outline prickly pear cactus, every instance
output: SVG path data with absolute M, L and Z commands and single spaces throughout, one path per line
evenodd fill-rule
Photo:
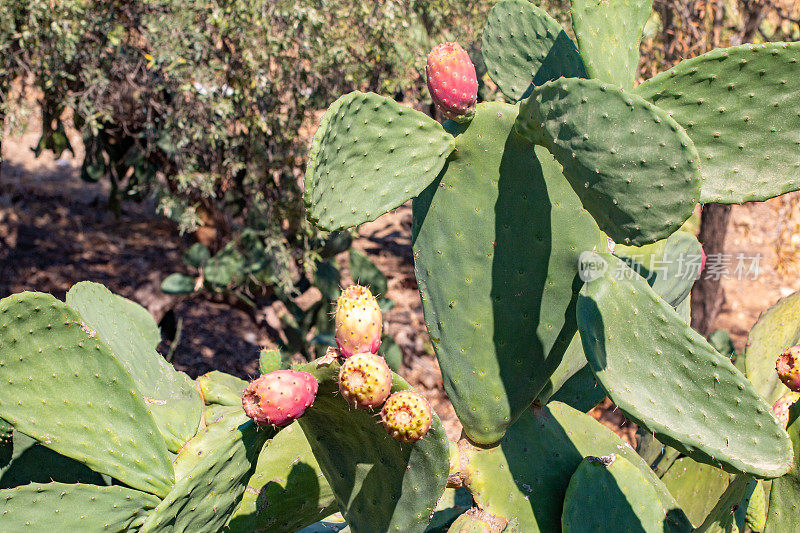
M 454 523 L 456 531 L 492 528 L 476 518 L 479 510 L 497 519 L 507 531 L 583 531 L 588 501 L 595 516 L 616 518 L 597 525 L 615 530 L 698 531 L 731 531 L 745 523 L 733 510 L 746 504 L 755 477 L 785 479 L 793 465 L 792 442 L 770 407 L 785 390 L 774 368 L 777 356 L 800 340 L 791 320 L 792 297 L 768 313 L 752 332 L 747 354 L 722 353 L 691 329 L 689 293 L 702 268 L 704 254 L 688 223 L 699 203 L 764 200 L 800 188 L 800 132 L 797 46 L 781 43 L 717 50 L 690 60 L 636 86 L 641 32 L 653 9 L 651 0 L 573 0 L 570 5 L 576 42 L 542 9 L 525 0 L 501 0 L 490 10 L 481 49 L 489 77 L 512 103 L 479 102 L 472 112 L 472 71 L 456 59 L 459 108 L 442 99 L 441 57 L 429 57 L 428 72 L 433 101 L 449 120 L 439 127 L 418 111 L 398 109 L 384 97 L 351 92 L 332 104 L 315 135 L 304 189 L 310 220 L 327 229 L 357 226 L 413 198 L 412 240 L 415 269 L 427 327 L 448 394 L 467 436 L 452 453 L 449 485 L 470 489 L 477 509 Z M 582 414 L 607 395 L 639 428 L 641 457 L 605 435 Z M 691 498 L 697 487 L 715 487 L 709 498 Z M 784 522 L 789 515 L 779 510 L 767 515 Z M 676 503 L 661 476 L 680 497 Z
M 793 345 L 800 343 L 793 294 L 766 312 L 752 331 L 744 354 L 710 343 L 690 328 L 689 295 L 704 255 L 687 222 L 699 203 L 756 201 L 800 188 L 800 85 L 798 44 L 745 45 L 692 58 L 635 87 L 639 41 L 652 7 L 651 0 L 572 0 L 572 23 L 577 43 L 543 10 L 524 0 L 500 0 L 491 10 L 481 43 L 488 74 L 510 102 L 477 102 L 478 80 L 463 48 L 450 42 L 428 57 L 428 81 L 434 103 L 448 120 L 444 124 L 381 95 L 357 92 L 340 97 L 326 112 L 312 141 L 303 194 L 309 220 L 327 231 L 357 226 L 413 199 L 412 248 L 425 321 L 449 397 L 463 426 L 464 438 L 452 444 L 432 406 L 377 356 L 382 324 L 379 306 L 364 287 L 344 289 L 336 314 L 336 347 L 317 360 L 292 367 L 275 352 L 263 351 L 259 365 L 265 375 L 251 383 L 214 371 L 193 382 L 154 352 L 160 332 L 145 310 L 92 283 L 77 284 L 62 302 L 46 294 L 23 293 L 0 300 L 0 529 L 172 532 L 287 531 L 327 528 L 336 509 L 354 533 L 470 531 L 542 532 L 573 531 L 796 531 L 798 526 L 800 424 L 793 396 L 771 407 L 796 381 Z M 638 427 L 636 449 L 585 413 L 606 395 Z M 350 375 L 365 351 L 383 376 L 376 380 Z M 468 492 L 473 504 L 455 505 L 454 491 Z M 679 268 L 690 256 L 701 258 L 699 268 Z M 338 298 L 340 289 L 331 281 L 327 298 Z

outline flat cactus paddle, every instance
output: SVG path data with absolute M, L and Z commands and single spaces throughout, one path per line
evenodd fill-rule
M 600 274 L 585 285 L 578 300 L 577 315 L 585 353 L 597 379 L 617 406 L 630 418 L 654 433 L 658 439 L 697 460 L 734 472 L 744 472 L 763 477 L 779 477 L 791 467 L 791 446 L 786 432 L 775 422 L 770 408 L 758 395 L 751 384 L 733 365 L 728 358 L 717 352 L 638 276 L 617 278 L 620 270 L 627 268 L 624 262 L 610 255 L 594 255 Z
M 643 245 L 668 237 L 690 217 L 699 198 L 700 186 L 699 156 L 691 140 L 681 126 L 664 111 L 638 96 L 606 82 L 571 78 L 552 81 L 534 89 L 521 103 L 516 129 L 532 142 L 545 146 L 563 167 L 564 175 L 602 230 L 617 242 L 624 244 Z
M 391 99 L 371 93 L 352 92 L 333 103 L 323 117 L 312 143 L 305 179 L 304 199 L 308 218 L 323 229 L 333 230 L 351 227 L 373 220 L 415 196 L 433 181 L 454 147 L 453 139 L 438 122 L 420 112 L 400 104 Z

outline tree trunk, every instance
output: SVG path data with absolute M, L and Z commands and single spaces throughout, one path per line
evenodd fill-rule
M 692 321 L 692 327 L 705 336 L 711 332 L 712 325 L 724 301 L 724 292 L 721 285 L 721 280 L 701 275 L 693 287 L 691 295 Z M 703 247 L 707 257 L 724 253 L 724 247 L 728 224 L 731 214 L 731 205 L 707 204 L 702 207 L 700 232 L 698 238 Z

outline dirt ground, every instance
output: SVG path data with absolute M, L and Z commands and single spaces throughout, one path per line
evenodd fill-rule
M 243 312 L 204 300 L 167 296 L 158 287 L 167 274 L 185 269 L 179 256 L 188 239 L 180 237 L 171 223 L 155 215 L 154 204 L 126 202 L 120 220 L 106 210 L 107 184 L 87 184 L 79 178 L 80 149 L 57 160 L 49 152 L 36 159 L 31 150 L 38 140 L 35 123 L 30 131 L 21 137 L 4 139 L 0 177 L 0 297 L 27 289 L 48 292 L 62 299 L 71 285 L 84 279 L 103 283 L 115 292 L 141 303 L 158 316 L 171 307 L 183 321 L 183 331 L 173 359 L 175 366 L 195 377 L 216 368 L 246 378 L 257 375 L 257 350 L 270 342 Z M 800 262 L 800 195 L 793 194 L 766 203 L 734 206 L 725 252 L 732 258 L 734 270 L 736 253 L 760 257 L 756 279 L 723 278 L 726 300 L 715 326 L 730 331 L 738 350 L 743 350 L 748 332 L 760 313 L 780 298 L 800 289 L 798 270 Z M 388 297 L 397 303 L 387 317 L 387 328 L 403 350 L 405 366 L 401 373 L 427 397 L 443 420 L 450 438 L 458 438 L 460 426 L 442 388 L 441 376 L 426 333 L 413 268 L 411 248 L 411 210 L 408 204 L 376 221 L 362 226 L 355 246 L 366 252 L 389 278 Z M 632 443 L 636 429 L 608 401 L 591 413 Z M 73 146 L 81 146 L 78 138 L 72 138 Z

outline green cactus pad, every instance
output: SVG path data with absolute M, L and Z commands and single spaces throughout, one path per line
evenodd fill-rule
M 566 350 L 561 361 L 538 396 L 537 401 L 540 405 L 544 405 L 574 376 L 584 368 L 587 364 L 580 338 L 580 335 L 576 332 Z
M 12 488 L 34 482 L 43 483 L 54 481 L 62 483 L 81 483 L 99 485 L 105 485 L 103 477 L 80 462 L 57 453 L 19 431 L 15 431 L 10 443 L 13 447 L 8 463 L 0 468 L 0 489 Z
M 735 519 L 740 530 L 744 530 L 745 527 L 749 528 L 752 533 L 762 533 L 766 527 L 767 511 L 767 504 L 763 481 L 752 479 L 749 482 L 745 495 L 738 507 L 734 512 Z
M 275 349 L 262 349 L 259 353 L 259 370 L 261 374 L 264 374 L 281 369 L 288 368 L 288 366 L 284 365 L 283 356 L 279 350 Z M 338 291 L 338 285 L 336 287 Z
M 685 128 L 700 153 L 700 163 L 703 179 L 700 202 L 729 204 L 765 200 L 800 188 L 800 88 L 798 65 L 800 58 L 800 43 L 768 43 L 760 45 L 744 45 L 726 49 L 717 49 L 692 59 L 684 61 L 638 86 L 634 91 L 669 112 L 673 118 Z
M 340 366 L 338 362 L 327 364 L 320 359 L 297 368 L 315 375 L 320 384 L 316 400 L 299 421 L 317 460 L 333 491 L 340 509 L 353 533 L 395 531 L 412 533 L 424 531 L 437 502 L 445 487 L 449 469 L 449 446 L 443 427 L 434 412 L 431 429 L 424 438 L 412 444 L 402 443 L 389 436 L 374 415 L 366 411 L 350 408 L 338 392 L 337 378 Z M 411 388 L 400 376 L 394 374 L 392 392 Z
M 544 148 L 535 148 L 513 131 L 518 108 L 503 103 L 482 103 L 468 127 L 447 123 L 457 134 L 455 151 L 441 177 L 414 201 L 412 230 L 415 265 L 427 327 L 444 376 L 444 387 L 469 438 L 484 445 L 499 440 L 506 429 L 534 399 L 558 365 L 575 331 L 573 304 L 578 281 L 578 258 L 582 252 L 605 244 L 606 240 L 561 174 L 559 166 Z
M 473 506 L 473 501 L 471 496 L 467 490 L 462 487 L 456 489 L 447 487 L 439 500 L 432 516 L 431 521 L 425 533 L 446 533 L 455 520 Z
M 209 426 L 220 421 L 225 417 L 229 415 L 239 414 L 243 408 L 240 402 L 240 405 L 231 406 L 229 405 L 211 404 L 203 411 L 203 426 Z
M 250 533 L 254 531 L 296 531 L 314 523 L 336 512 L 338 508 L 331 488 L 324 476 L 305 436 L 298 423 L 294 422 L 280 431 L 272 441 L 262 448 L 254 473 L 248 481 L 242 500 L 232 515 L 226 530 L 235 533 Z
M 682 457 L 674 462 L 661 479 L 694 525 L 699 526 L 715 506 L 729 484 L 730 474 L 712 466 L 696 462 L 688 457 Z
M 751 479 L 750 476 L 740 474 L 734 477 L 714 507 L 700 526 L 692 531 L 699 533 L 738 532 L 733 511 L 742 500 L 746 492 L 748 484 Z
M 586 77 L 584 66 L 576 46 L 557 21 L 548 15 L 544 10 L 525 0 L 502 0 L 491 9 L 483 33 L 481 51 L 489 75 L 505 95 L 512 100 L 518 100 L 525 97 L 532 87 L 560 77 Z
M 776 370 L 776 362 L 780 354 L 791 346 L 800 343 L 800 292 L 796 292 L 782 299 L 761 314 L 758 320 L 749 333 L 745 351 L 745 359 L 746 375 L 762 398 L 771 405 L 779 398 L 790 390 L 779 380 Z
M 666 239 L 640 248 L 619 245 L 615 251 L 615 255 L 624 259 L 638 273 L 646 279 L 656 293 L 675 309 L 690 293 L 696 279 L 700 274 L 702 247 L 695 236 L 685 231 L 677 231 Z
M 242 406 L 242 394 L 248 382 L 235 376 L 219 371 L 212 371 L 202 376 L 199 376 L 196 381 L 199 387 L 203 398 L 206 404 L 214 404 L 230 406 Z
M 800 405 L 796 404 L 790 408 L 789 417 L 789 424 L 787 430 L 791 438 L 793 449 L 793 467 L 791 472 L 786 475 L 771 481 L 772 485 L 769 494 L 769 502 L 765 533 L 781 533 L 796 531 L 800 528 L 800 517 L 798 517 L 798 507 L 800 500 L 800 415 Z
M 605 392 L 595 380 L 593 372 L 589 366 L 585 366 L 564 383 L 564 385 L 549 399 L 552 401 L 557 401 L 568 405 L 582 412 L 588 412 L 606 397 Z
M 134 488 L 164 497 L 174 482 L 171 463 L 166 446 L 138 388 L 112 349 L 89 328 L 78 313 L 49 294 L 25 292 L 0 300 L 0 388 L 0 415 L 21 431 L 61 454 L 84 463 L 95 471 L 107 474 Z
M 563 533 L 577 533 L 589 531 L 596 533 L 617 533 L 621 532 L 634 533 L 662 533 L 673 529 L 667 519 L 667 512 L 661 504 L 655 489 L 639 468 L 620 455 L 613 454 L 603 457 L 587 457 L 580 464 L 571 478 L 565 494 L 563 514 L 561 520 Z
M 590 76 L 628 89 L 633 87 L 639 64 L 639 48 L 643 29 L 652 11 L 653 0 L 571 0 L 572 21 L 580 52 Z
M 333 103 L 323 117 L 312 143 L 306 172 L 304 200 L 308 218 L 319 227 L 328 230 L 348 228 L 373 220 L 418 194 L 434 180 L 454 147 L 453 139 L 438 122 L 419 112 L 385 97 L 370 93 L 352 92 Z
M 242 413 L 227 416 L 220 422 L 212 424 L 187 443 L 175 459 L 176 483 L 172 490 L 148 517 L 141 528 L 141 533 L 174 533 L 188 531 L 195 533 L 217 533 L 223 528 L 240 500 L 245 489 L 247 479 L 252 475 L 258 455 L 265 442 L 276 434 L 276 430 L 269 428 L 259 428 Z
M 683 532 L 690 528 L 689 522 L 665 487 L 633 449 L 610 430 L 591 417 L 559 402 L 551 402 L 545 407 L 528 409 L 509 430 L 497 446 L 489 449 L 462 447 L 462 464 L 466 464 L 466 485 L 479 507 L 495 515 L 509 518 L 509 526 L 505 531 L 515 533 L 529 533 L 559 531 L 564 497 L 571 477 L 585 456 L 600 456 L 614 453 L 629 460 L 642 474 L 658 495 L 659 505 L 669 511 L 670 527 Z
M 585 352 L 598 380 L 614 403 L 630 418 L 652 432 L 663 442 L 702 462 L 735 472 L 740 471 L 763 477 L 780 477 L 791 465 L 791 447 L 785 431 L 776 424 L 769 407 L 760 398 L 750 383 L 727 358 L 719 354 L 638 276 L 619 276 L 618 272 L 627 268 L 622 261 L 610 255 L 600 256 L 595 253 L 594 259 L 605 266 L 605 272 L 585 285 L 578 300 L 577 315 Z
M 699 158 L 691 140 L 683 129 L 665 112 L 638 96 L 601 81 L 571 78 L 552 81 L 534 89 L 529 97 L 521 102 L 517 130 L 533 142 L 546 146 L 564 168 L 564 173 L 585 207 L 596 219 L 601 229 L 617 242 L 639 246 L 666 238 L 678 229 L 691 215 L 699 197 L 700 183 Z
M 96 333 L 98 338 L 106 342 L 112 350 L 117 361 L 121 363 L 129 373 L 148 406 L 169 450 L 175 452 L 197 432 L 202 410 L 202 402 L 190 378 L 182 372 L 178 372 L 155 349 L 161 338 L 157 325 L 147 310 L 137 304 L 112 293 L 103 285 L 90 282 L 81 282 L 71 287 L 66 296 L 66 304 L 80 314 L 85 325 Z
M 86 533 L 135 531 L 149 511 L 155 508 L 160 500 L 150 494 L 120 486 L 99 487 L 95 485 L 54 483 L 35 483 L 11 489 L 0 490 L 0 527 L 5 532 L 18 532 L 22 531 L 41 532 L 53 531 Z

